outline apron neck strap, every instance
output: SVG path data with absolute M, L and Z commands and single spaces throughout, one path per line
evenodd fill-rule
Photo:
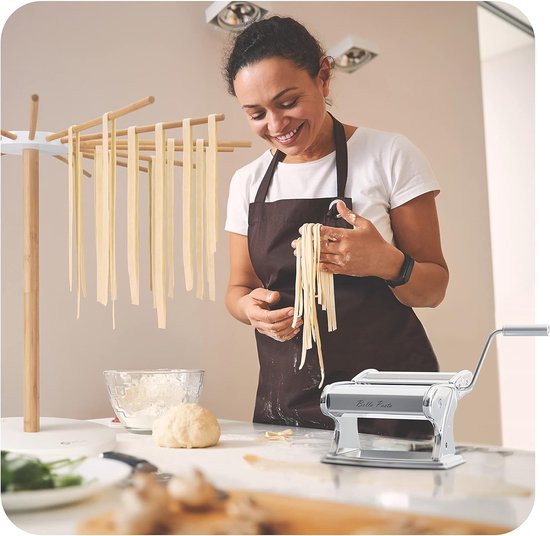
M 348 173 L 348 159 L 347 146 L 344 127 L 333 115 L 328 112 L 333 120 L 333 134 L 335 142 L 336 154 L 337 184 L 337 194 L 338 198 L 343 198 L 345 195 L 345 189 Z
M 347 146 L 344 128 L 342 124 L 328 112 L 333 121 L 333 135 L 335 143 L 336 155 L 337 187 L 337 197 L 342 199 L 345 195 L 345 189 L 347 181 L 348 169 L 348 161 Z M 287 155 L 278 149 L 273 156 L 269 166 L 263 178 L 255 198 L 255 203 L 261 203 L 265 202 L 269 188 L 279 161 L 283 161 Z

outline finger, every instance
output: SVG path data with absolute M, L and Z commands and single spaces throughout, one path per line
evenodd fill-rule
M 323 240 L 322 238 L 321 243 L 321 254 L 336 255 L 341 253 L 342 243 L 332 240 L 327 240 L 329 239 Z
M 343 273 L 343 267 L 337 264 L 333 263 L 320 263 L 319 266 L 319 271 L 334 274 L 339 274 Z
M 252 317 L 253 325 L 258 329 L 268 332 L 269 335 L 278 334 L 286 330 L 288 331 L 291 327 L 293 320 L 293 315 L 284 315 L 281 320 L 280 314 L 278 319 L 273 319 L 273 313 L 279 313 L 279 311 L 262 310 L 261 312 L 256 312 Z M 297 326 L 301 326 L 303 322 L 300 317 L 297 322 Z M 292 308 L 290 308 L 291 312 Z
M 270 324 L 268 329 L 273 335 L 280 336 L 284 336 L 298 328 L 304 323 L 301 321 L 297 322 L 296 328 L 292 328 L 292 317 L 290 319 L 272 324 Z
M 294 307 L 288 307 L 286 308 L 271 310 L 267 310 L 267 317 L 264 313 L 264 316 L 258 319 L 265 321 L 272 324 L 285 320 L 289 318 L 292 319 L 294 312 Z
M 343 266 L 344 264 L 344 259 L 342 255 L 336 254 L 330 254 L 321 253 L 320 256 L 320 263 L 334 264 L 339 266 Z
M 350 230 L 343 229 L 326 226 L 321 226 L 320 231 L 320 239 L 324 242 L 335 243 L 340 241 L 345 238 L 346 233 L 350 232 Z
M 294 338 L 301 331 L 298 329 L 296 329 L 289 332 L 287 332 L 283 334 L 279 334 L 276 336 L 271 337 L 281 342 L 286 342 Z
M 350 224 L 355 228 L 364 228 L 367 220 L 358 215 L 348 208 L 342 201 L 338 201 L 337 206 L 337 210 L 344 220 Z
M 264 302 L 270 304 L 277 303 L 280 298 L 280 294 L 276 291 L 272 291 L 268 289 L 260 288 L 255 288 L 250 294 L 250 296 L 259 301 Z

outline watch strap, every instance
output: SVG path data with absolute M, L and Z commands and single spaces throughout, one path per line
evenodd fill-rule
M 397 278 L 390 280 L 386 280 L 386 282 L 390 287 L 394 288 L 405 284 L 409 281 L 414 265 L 414 259 L 409 255 L 405 252 L 401 252 L 404 254 L 404 260 Z

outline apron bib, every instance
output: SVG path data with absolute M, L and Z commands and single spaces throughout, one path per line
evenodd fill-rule
M 338 328 L 333 332 L 327 332 L 326 314 L 318 305 L 318 316 L 325 366 L 325 384 L 349 380 L 364 369 L 371 368 L 387 371 L 438 371 L 438 362 L 423 327 L 412 309 L 400 303 L 384 281 L 377 277 L 357 277 L 335 274 L 334 279 L 337 322 Z M 266 172 L 254 201 L 249 207 L 248 247 L 252 264 L 265 289 L 279 291 L 282 299 L 271 308 L 275 309 L 294 306 L 295 260 L 291 242 L 299 236 L 299 228 L 305 223 L 321 223 L 328 226 L 352 228 L 345 220 L 336 217 L 336 208 L 329 210 L 329 206 L 334 199 L 341 199 L 352 209 L 352 199 L 344 197 L 347 178 L 347 147 L 343 125 L 332 116 L 336 153 L 337 188 L 336 197 L 312 199 L 287 199 L 271 202 L 265 201 L 278 162 L 284 159 L 285 154 L 277 150 Z M 254 422 L 333 429 L 335 422 L 320 411 L 320 373 L 316 345 L 308 351 L 304 368 L 298 370 L 301 357 L 302 341 L 301 332 L 290 341 L 280 342 L 256 331 L 256 337 L 260 368 L 254 415 Z M 399 436 L 424 436 L 434 432 L 428 421 L 399 421 L 383 419 L 361 419 L 359 431 Z

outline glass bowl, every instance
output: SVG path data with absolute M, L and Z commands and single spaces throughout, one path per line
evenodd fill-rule
M 202 389 L 204 377 L 204 370 L 169 369 L 154 369 L 152 370 L 107 370 L 103 372 L 112 407 L 117 417 L 127 430 L 136 433 L 151 434 L 154 420 L 172 407 L 182 403 L 194 403 L 198 402 Z

